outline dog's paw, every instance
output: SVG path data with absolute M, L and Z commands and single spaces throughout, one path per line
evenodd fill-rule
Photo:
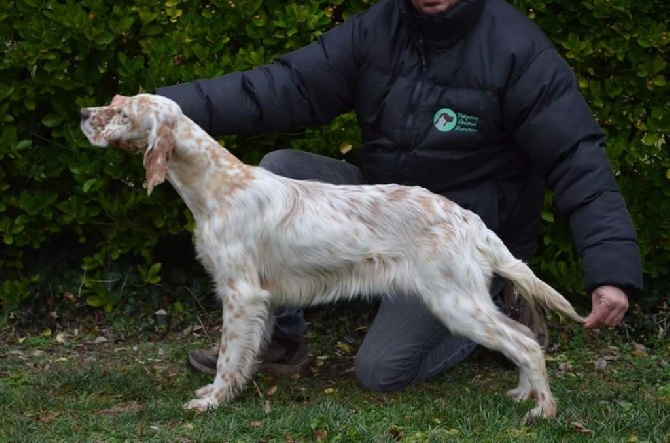
M 520 402 L 526 400 L 530 398 L 530 390 L 524 387 L 518 386 L 520 387 L 515 388 L 511 390 L 507 391 L 506 395 L 516 402 Z
M 200 412 L 204 412 L 208 410 L 218 408 L 218 403 L 215 398 L 207 397 L 205 398 L 200 398 L 194 399 L 190 401 L 183 406 L 187 410 L 195 410 Z
M 556 413 L 555 407 L 553 410 L 548 410 L 544 408 L 540 407 L 536 407 L 529 411 L 525 416 L 523 422 L 524 425 L 529 425 L 537 422 L 543 419 L 551 419 L 555 417 Z
M 524 424 L 534 423 L 540 419 L 550 419 L 555 417 L 557 409 L 556 404 L 554 400 L 550 398 L 542 402 L 538 402 L 537 406 L 527 413 L 525 417 Z
M 213 384 L 209 384 L 195 391 L 195 395 L 197 399 L 202 399 L 209 396 L 212 392 L 214 388 Z

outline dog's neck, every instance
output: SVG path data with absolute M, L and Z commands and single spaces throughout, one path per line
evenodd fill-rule
M 244 164 L 202 129 L 186 116 L 181 116 L 174 126 L 175 147 L 168 165 L 167 178 L 182 198 L 193 214 L 195 219 L 212 216 L 226 210 L 225 205 L 235 193 L 240 191 L 249 186 L 257 168 Z

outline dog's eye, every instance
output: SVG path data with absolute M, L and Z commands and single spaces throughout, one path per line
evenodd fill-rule
M 120 114 L 122 118 L 127 119 L 128 117 L 128 116 L 124 111 L 120 110 L 119 113 Z

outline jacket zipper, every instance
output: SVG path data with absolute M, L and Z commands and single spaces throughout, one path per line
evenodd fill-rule
M 414 123 L 416 119 L 416 110 L 417 100 L 420 96 L 423 84 L 419 81 L 421 76 L 426 72 L 427 65 L 424 48 L 424 40 L 421 34 L 415 43 L 421 62 L 421 72 L 416 76 L 416 80 L 408 105 L 408 116 L 404 126 L 401 138 L 401 152 L 396 162 L 396 182 L 400 183 L 402 174 L 401 171 L 401 166 L 407 154 L 411 149 L 410 142 L 411 144 Z

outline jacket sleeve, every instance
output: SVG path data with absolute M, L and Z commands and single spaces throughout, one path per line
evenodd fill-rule
M 588 294 L 601 285 L 612 285 L 621 288 L 631 297 L 642 290 L 642 265 L 634 227 L 604 149 L 605 137 L 581 93 L 572 70 L 554 48 L 542 51 L 528 64 L 504 94 L 503 103 L 504 125 L 513 135 L 520 148 L 553 193 L 555 204 L 562 215 L 568 219 L 577 249 L 582 258 L 585 288 Z
M 156 89 L 155 93 L 172 99 L 180 105 L 184 113 L 213 136 L 230 134 L 243 135 L 282 132 L 320 125 L 352 109 L 356 74 L 355 43 L 356 16 L 353 17 L 324 34 L 312 44 L 278 58 L 273 63 L 242 72 L 235 72 L 211 79 L 206 79 Z

